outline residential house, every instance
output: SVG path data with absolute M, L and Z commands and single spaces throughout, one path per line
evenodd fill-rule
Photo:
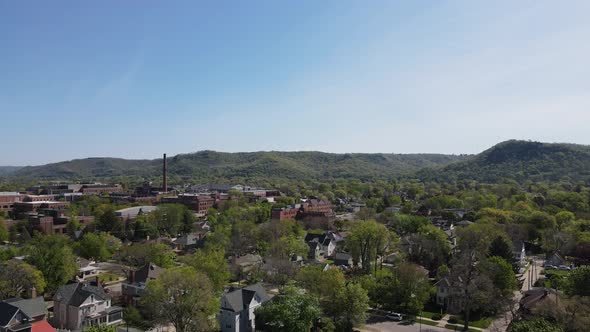
M 461 286 L 462 281 L 460 278 L 453 283 L 450 278 L 446 277 L 440 280 L 434 284 L 437 290 L 436 299 L 437 304 L 443 307 L 447 312 L 454 313 L 459 312 L 463 302 L 463 296 L 462 296 L 464 292 Z
M 180 251 L 186 251 L 193 250 L 203 245 L 204 240 L 206 232 L 200 231 L 202 232 L 197 232 L 185 234 L 177 238 L 172 241 L 175 247 L 175 250 Z
M 152 263 L 149 263 L 139 269 L 130 271 L 127 280 L 123 283 L 122 287 L 122 291 L 125 302 L 129 304 L 136 305 L 145 291 L 145 289 L 149 280 L 153 280 L 158 278 L 165 270 Z
M 308 257 L 310 260 L 314 260 L 317 261 L 323 258 L 324 254 L 320 244 L 317 242 L 307 242 L 308 247 L 309 245 Z
M 235 290 L 223 294 L 221 302 L 220 321 L 221 332 L 244 332 L 255 331 L 255 310 L 260 307 L 265 303 L 270 300 L 269 296 L 260 284 L 255 284 L 244 288 Z
M 557 303 L 559 302 L 558 299 L 559 296 L 556 290 L 552 289 L 542 288 L 534 288 L 524 292 L 522 298 L 519 303 L 519 309 L 524 316 L 535 316 L 540 312 L 538 311 L 549 310 L 554 311 Z
M 109 296 L 100 285 L 87 283 L 73 283 L 59 287 L 54 297 L 54 325 L 61 329 L 80 330 L 90 326 L 106 325 L 110 326 L 120 324 L 123 318 L 122 314 L 123 308 L 116 306 L 112 306 L 110 294 Z
M 56 332 L 56 329 L 51 326 L 46 320 L 47 312 L 46 306 L 43 297 L 34 297 L 30 299 L 14 298 L 0 302 L 0 332 Z
M 97 265 L 96 267 L 96 262 L 92 260 L 88 260 L 80 257 L 76 258 L 76 262 L 79 266 L 79 268 L 77 276 L 77 280 L 81 282 L 82 281 L 97 277 L 99 274 L 99 269 Z
M 316 247 L 319 247 L 319 255 L 322 257 L 331 257 L 334 255 L 336 248 L 336 243 L 342 240 L 341 239 L 340 236 L 335 233 L 331 232 L 327 232 L 322 234 L 316 234 L 308 233 L 305 238 L 305 242 L 315 251 Z M 310 244 L 317 243 L 318 245 L 313 248 Z M 310 259 L 311 257 L 311 250 L 310 252 Z
M 336 253 L 334 257 L 334 265 L 339 266 L 352 267 L 353 265 L 353 260 L 352 255 L 351 255 L 347 253 Z
M 527 264 L 527 258 L 525 249 L 525 245 L 523 241 L 517 242 L 519 243 L 514 244 L 513 257 L 513 263 L 520 268 L 524 268 Z
M 566 265 L 567 262 L 566 261 L 563 257 L 562 255 L 557 252 L 554 252 L 545 262 L 545 266 L 549 266 L 550 265 L 558 267 L 562 265 Z

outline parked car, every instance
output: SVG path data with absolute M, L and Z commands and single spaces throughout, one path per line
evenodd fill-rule
M 561 264 L 558 268 L 559 270 L 566 271 L 570 271 L 571 269 L 570 267 L 562 265 Z
M 402 321 L 403 317 L 400 313 L 397 313 L 391 312 L 387 314 L 386 317 L 387 318 L 394 321 Z
M 552 265 L 547 265 L 544 267 L 545 269 L 546 270 L 556 269 L 556 267 Z

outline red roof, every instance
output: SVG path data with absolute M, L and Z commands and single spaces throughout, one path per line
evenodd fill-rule
M 56 332 L 56 329 L 51 326 L 47 321 L 43 320 L 43 321 L 36 322 L 32 324 L 32 332 Z

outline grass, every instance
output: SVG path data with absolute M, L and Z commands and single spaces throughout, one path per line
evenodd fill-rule
M 102 282 L 107 282 L 119 280 L 118 279 L 123 276 L 113 273 L 109 272 L 106 272 L 99 274 L 99 281 Z
M 457 331 L 462 331 L 463 327 L 464 326 L 450 324 L 446 324 L 445 327 L 445 328 Z M 481 330 L 473 329 L 469 328 L 468 331 L 469 332 L 481 332 Z
M 422 311 L 421 314 L 421 316 L 426 318 L 433 319 L 431 318 L 435 315 L 440 315 L 440 312 L 436 312 Z M 445 314 L 441 315 L 444 316 L 444 315 Z
M 475 320 L 470 321 L 469 325 L 475 327 L 481 328 L 484 329 L 489 327 L 493 321 L 493 319 L 488 317 L 482 317 L 481 319 Z M 455 316 L 458 320 L 457 324 L 464 325 L 464 321 L 461 316 L 460 318 L 459 316 Z
M 435 326 L 439 325 L 437 324 L 439 323 L 427 320 L 420 319 L 416 319 L 416 324 L 418 324 L 420 323 L 424 325 Z

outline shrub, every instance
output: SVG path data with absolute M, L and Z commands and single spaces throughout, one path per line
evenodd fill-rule
M 451 316 L 448 320 L 449 323 L 452 324 L 457 324 L 459 322 L 459 318 L 455 316 Z
M 442 319 L 442 315 L 440 314 L 435 314 L 433 315 L 432 315 L 431 319 L 437 321 Z

